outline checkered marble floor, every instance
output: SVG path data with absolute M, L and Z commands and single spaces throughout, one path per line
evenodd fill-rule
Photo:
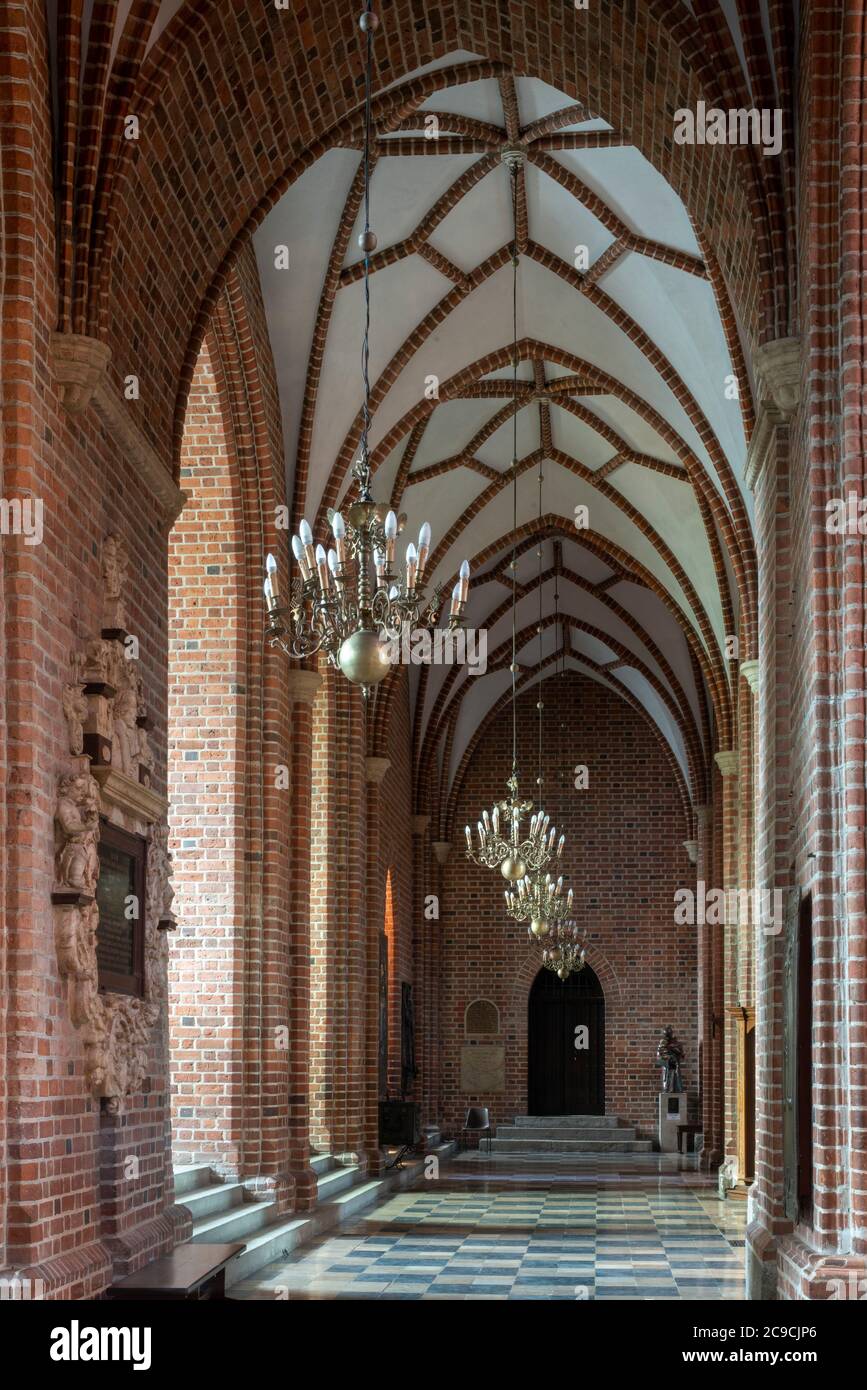
M 440 1177 L 392 1195 L 339 1232 L 270 1265 L 231 1290 L 232 1298 L 351 1299 L 735 1300 L 743 1298 L 745 1204 L 720 1201 L 712 1180 L 694 1171 L 694 1160 L 657 1155 L 619 1155 L 617 1163 L 590 1159 L 516 1164 L 512 1155 L 482 1159 L 468 1156 L 442 1167 Z

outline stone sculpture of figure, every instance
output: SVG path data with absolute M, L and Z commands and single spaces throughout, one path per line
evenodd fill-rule
M 67 724 L 70 752 L 77 757 L 83 753 L 84 739 L 84 727 L 89 715 L 88 701 L 83 692 L 83 684 L 71 683 L 63 686 L 63 709 Z
M 665 1092 L 680 1093 L 683 1089 L 681 1067 L 684 1055 L 683 1049 L 677 1041 L 673 1029 L 666 1025 L 658 1042 L 656 1057 L 656 1065 L 662 1068 L 661 1089 Z
M 104 543 L 102 556 L 104 596 L 105 605 L 104 609 L 103 628 L 115 630 L 125 628 L 125 618 L 123 602 L 123 593 L 126 583 L 128 561 L 124 544 L 115 536 L 108 536 Z
M 137 693 L 133 685 L 119 691 L 114 701 L 112 723 L 112 767 L 137 780 L 141 745 L 141 732 L 137 725 L 137 714 L 138 704 Z
M 97 847 L 99 836 L 99 785 L 89 772 L 85 772 L 61 778 L 55 821 L 58 837 L 58 846 L 56 856 L 56 888 L 61 891 L 76 892 L 87 898 L 95 897 L 99 870 L 99 859 Z

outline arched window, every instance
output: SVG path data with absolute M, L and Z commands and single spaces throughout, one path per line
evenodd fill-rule
M 480 998 L 473 1001 L 468 1005 L 465 1014 L 465 1036 L 470 1037 L 498 1035 L 500 1030 L 499 1021 L 499 1011 L 496 1005 L 489 1000 Z

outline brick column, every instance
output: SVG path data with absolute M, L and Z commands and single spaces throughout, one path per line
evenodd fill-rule
M 384 917 L 384 883 L 380 881 L 380 786 L 391 764 L 389 758 L 369 756 L 365 759 L 367 830 L 366 838 L 367 874 L 365 951 L 365 1050 L 363 1151 L 369 1173 L 377 1177 L 384 1169 L 384 1161 L 379 1142 L 379 1122 L 378 1113 L 380 1096 L 379 1079 L 380 1017 L 379 1002 L 380 978 L 380 940 Z
M 313 704 L 322 681 L 318 672 L 292 668 L 286 674 L 289 697 L 292 703 L 292 783 L 291 886 L 289 938 L 288 1026 L 289 1030 L 288 1083 L 288 1169 L 294 1181 L 295 1208 L 303 1211 L 315 1205 L 317 1194 L 316 1174 L 310 1165 L 310 1064 L 311 942 L 310 913 Z
M 738 864 L 739 757 L 737 748 L 716 752 L 715 759 L 722 778 L 722 805 L 721 824 L 722 846 L 722 886 L 726 893 L 725 925 L 711 930 L 723 931 L 721 998 L 717 987 L 717 1001 L 722 1003 L 723 1023 L 723 1138 L 724 1157 L 720 1172 L 721 1185 L 730 1186 L 737 1180 L 737 1072 L 736 1031 L 731 1022 L 732 1011 L 737 1005 L 737 988 L 739 925 L 736 896 Z
M 792 804 L 791 785 L 792 575 L 790 501 L 790 421 L 798 396 L 800 365 L 797 340 L 769 344 L 758 353 L 760 407 L 748 458 L 747 481 L 754 493 L 760 623 L 759 660 L 742 663 L 741 672 L 751 688 L 754 708 L 755 826 L 754 884 L 761 889 L 780 890 L 785 901 L 790 880 Z M 792 1228 L 784 1209 L 783 1107 L 783 932 L 755 932 L 756 1082 L 756 1133 L 755 1180 L 750 1191 L 746 1249 L 747 1297 L 764 1300 L 775 1297 L 777 1281 L 776 1250 L 778 1238 Z
M 432 996 L 432 1043 L 431 1092 L 436 1124 L 440 1122 L 443 1112 L 440 1038 L 441 1024 L 440 1010 L 441 994 L 441 957 L 442 927 L 438 922 L 432 938 L 431 966 Z M 452 845 L 447 841 L 433 841 L 432 846 L 437 866 L 436 890 L 440 899 L 441 909 L 446 866 L 450 856 Z
M 702 1104 L 703 1144 L 701 1167 L 710 1170 L 716 1169 L 721 1161 L 723 1149 L 721 1076 L 722 1024 L 720 1003 L 715 993 L 720 973 L 716 958 L 716 949 L 721 940 L 722 928 L 704 922 L 698 925 L 697 961 L 698 983 L 698 1015 L 702 1044 Z M 696 880 L 707 888 L 713 883 L 713 805 L 695 807 L 696 827 Z
M 430 952 L 432 941 L 432 930 L 437 924 L 428 921 L 424 911 L 427 883 L 428 844 L 427 833 L 430 822 L 430 815 L 414 815 L 411 820 L 413 839 L 413 895 L 415 968 L 414 975 L 416 990 L 416 1058 L 419 1071 L 416 1083 L 416 1093 L 421 1106 L 421 1121 L 423 1126 L 434 1121 L 430 1103 L 429 1085 L 431 1057 L 430 1053 L 431 1023 Z

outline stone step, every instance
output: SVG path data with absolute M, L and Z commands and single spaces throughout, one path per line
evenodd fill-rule
M 571 1153 L 603 1154 L 613 1153 L 652 1152 L 652 1140 L 631 1139 L 625 1140 L 609 1139 L 595 1140 L 579 1139 L 501 1139 L 495 1138 L 492 1142 L 492 1153 L 522 1153 L 540 1156 L 548 1154 Z
M 226 1289 L 273 1261 L 287 1258 L 291 1251 L 312 1233 L 312 1212 L 303 1215 L 288 1214 L 274 1220 L 246 1239 L 246 1249 L 234 1258 L 226 1268 Z
M 314 1221 L 317 1234 L 342 1224 L 359 1211 L 373 1204 L 385 1191 L 383 1179 L 361 1180 L 343 1192 L 318 1206 L 314 1214 Z
M 635 1140 L 637 1136 L 634 1128 L 625 1126 L 583 1127 L 554 1126 L 542 1128 L 533 1127 L 531 1132 L 527 1126 L 499 1125 L 496 1129 L 496 1138 L 534 1142 L 538 1139 L 552 1140 L 561 1139 L 597 1141 L 614 1140 Z
M 348 1165 L 344 1166 L 336 1166 L 331 1170 L 318 1175 L 318 1198 L 320 1202 L 329 1200 L 353 1185 L 359 1172 L 358 1165 Z
M 562 1116 L 516 1116 L 513 1121 L 517 1126 L 533 1128 L 570 1127 L 617 1127 L 622 1123 L 620 1117 L 613 1115 L 566 1115 Z
M 195 1222 L 235 1208 L 243 1204 L 245 1199 L 245 1189 L 241 1182 L 230 1182 L 224 1183 L 216 1182 L 191 1191 L 184 1192 L 178 1200 L 190 1211 Z
M 175 1166 L 173 1170 L 175 1195 L 179 1199 L 181 1194 L 214 1183 L 220 1183 L 220 1178 L 207 1163 L 192 1164 Z
M 336 1161 L 331 1154 L 323 1154 L 312 1156 L 310 1160 L 310 1166 L 317 1175 L 317 1177 L 332 1171 L 336 1166 Z
M 273 1219 L 275 1214 L 275 1203 L 269 1200 L 243 1202 L 240 1206 L 215 1216 L 206 1217 L 201 1220 L 194 1219 L 192 1237 L 193 1242 L 218 1243 L 245 1240 L 250 1236 L 257 1233 Z

